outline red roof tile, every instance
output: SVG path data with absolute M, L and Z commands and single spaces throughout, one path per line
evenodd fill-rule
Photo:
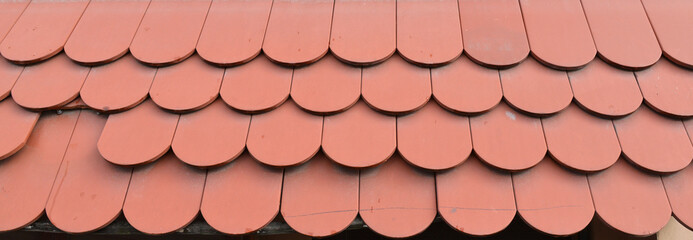
M 601 115 L 611 117 L 618 117 L 625 116 L 635 111 L 641 104 L 643 99 L 641 90 L 632 72 L 621 70 L 611 67 L 599 59 L 596 59 L 583 69 L 570 72 L 568 74 L 576 103 L 580 105 L 584 109 L 597 115 Z
M 151 86 L 149 90 L 149 94 L 152 100 L 159 106 L 164 109 L 175 112 L 183 112 L 200 109 L 211 103 L 217 98 L 224 73 L 223 69 L 214 67 L 204 63 L 200 57 L 196 55 L 177 65 L 158 69 Z
M 81 88 L 90 70 L 91 69 L 74 64 L 63 54 L 57 56 L 52 60 L 45 63 L 26 67 L 12 88 L 11 94 L 14 100 L 21 106 L 30 109 L 37 110 L 41 110 L 57 108 L 70 102 L 78 97 Z
M 439 1 L 399 1 L 397 4 L 397 47 L 403 58 L 413 62 L 428 66 L 434 66 L 448 63 L 459 57 L 463 50 L 461 29 L 459 19 L 459 14 L 457 1 L 453 0 L 443 0 Z
M 4 159 L 14 154 L 25 146 L 30 135 L 35 126 L 40 114 L 23 109 L 19 106 L 18 106 L 11 98 L 0 102 L 0 116 L 4 116 L 0 118 L 0 130 L 3 134 L 3 136 L 0 140 L 0 160 Z
M 549 70 L 542 66 L 537 62 L 531 59 L 528 59 L 519 65 L 510 69 L 500 71 L 500 76 L 503 93 L 505 99 L 509 104 L 517 109 L 536 115 L 546 115 L 555 113 L 565 108 L 571 101 L 573 97 L 568 78 L 565 72 L 559 71 Z
M 693 2 L 682 0 L 661 1 L 653 0 L 643 0 L 642 3 L 646 11 L 649 20 L 661 46 L 664 56 L 682 66 L 689 68 L 693 67 L 693 48 L 687 41 L 693 37 L 693 31 L 687 27 L 693 24 L 693 18 L 688 17 L 690 12 L 693 8 Z
M 363 65 L 368 65 L 378 63 L 386 60 L 395 52 L 396 46 L 396 0 L 373 1 L 365 0 L 336 0 L 334 6 L 330 41 L 329 43 L 331 51 L 341 60 L 352 64 Z

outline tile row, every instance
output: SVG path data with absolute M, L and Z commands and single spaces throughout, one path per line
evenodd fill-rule
M 31 64 L 50 58 L 64 49 L 70 59 L 88 66 L 111 62 L 129 52 L 139 61 L 154 66 L 168 65 L 182 61 L 196 52 L 206 61 L 221 66 L 237 65 L 250 61 L 262 51 L 274 62 L 294 66 L 315 62 L 330 51 L 342 61 L 357 65 L 370 65 L 385 61 L 397 50 L 407 61 L 424 66 L 439 66 L 452 62 L 464 52 L 469 58 L 482 65 L 497 68 L 513 67 L 531 54 L 544 64 L 557 69 L 577 69 L 591 62 L 596 54 L 608 62 L 625 69 L 643 69 L 656 63 L 662 54 L 682 67 L 693 67 L 693 47 L 688 43 L 693 37 L 693 31 L 688 27 L 693 21 L 687 14 L 693 10 L 693 3 L 685 0 L 620 0 L 607 2 L 596 0 L 507 0 L 477 1 L 473 0 L 409 1 L 324 0 L 316 1 L 220 1 L 202 0 L 186 1 L 140 0 L 118 1 L 61 1 L 23 0 L 2 2 L 3 16 L 0 20 L 0 54 L 14 63 Z

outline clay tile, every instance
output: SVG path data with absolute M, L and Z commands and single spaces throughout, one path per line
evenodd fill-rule
M 146 99 L 157 69 L 145 66 L 137 62 L 130 54 L 119 60 L 109 64 L 92 68 L 84 83 L 80 92 L 80 97 L 86 104 L 92 108 L 103 111 L 120 111 L 132 108 Z
M 628 234 L 640 236 L 649 236 L 659 231 L 668 221 L 671 215 L 671 210 L 662 181 L 658 175 L 651 175 L 636 169 L 621 158 L 611 167 L 599 173 L 588 175 L 589 184 L 596 212 L 609 226 Z
M 90 70 L 90 68 L 77 65 L 71 61 L 63 54 L 61 54 L 52 59 L 41 64 L 26 67 L 15 84 L 11 91 L 11 95 L 17 103 L 23 107 L 35 110 L 44 110 L 57 108 L 70 102 L 79 96 L 80 90 Z
M 658 112 L 679 117 L 688 117 L 693 116 L 693 104 L 689 104 L 693 99 L 693 73 L 689 71 L 676 66 L 666 60 L 662 59 L 652 67 L 642 71 L 634 72 L 646 103 Z
M 435 181 L 432 173 L 423 172 L 406 164 L 399 155 L 393 155 L 387 162 L 380 166 L 362 170 L 360 177 L 359 213 L 364 222 L 374 231 L 384 236 L 400 238 L 412 236 L 421 232 L 427 228 L 436 216 L 436 210 Z
M 351 167 L 367 167 L 374 166 L 383 162 L 389 158 L 394 153 L 396 146 L 396 118 L 380 114 L 374 111 L 361 101 L 359 101 L 349 110 L 339 114 L 325 117 L 324 122 L 322 145 L 323 150 L 328 157 L 340 164 Z
M 515 0 L 496 0 L 488 1 L 466 0 L 459 0 L 459 7 L 465 51 L 471 59 L 483 65 L 503 68 L 512 66 L 520 62 L 525 59 L 529 52 L 529 46 L 528 44 L 519 3 Z
M 558 162 L 570 168 L 588 172 L 600 171 L 609 167 L 617 160 L 621 153 L 619 142 L 611 120 L 604 119 L 593 116 L 583 111 L 572 103 L 569 107 L 554 116 L 542 119 L 542 123 L 549 153 Z
M 128 168 L 121 167 L 108 163 L 99 155 L 96 145 L 102 129 L 106 122 L 106 117 L 91 111 L 82 111 L 80 115 L 56 178 L 56 186 L 53 187 L 46 206 L 46 213 L 52 224 L 64 231 L 71 233 L 79 233 L 93 231 L 106 226 L 118 217 L 122 208 L 130 179 L 132 170 Z
M 9 98 L 0 102 L 0 116 L 4 116 L 0 118 L 0 133 L 3 137 L 0 140 L 0 160 L 7 158 L 14 154 L 22 148 L 24 147 L 39 117 L 40 113 L 33 112 L 25 110 L 15 103 L 12 98 Z
M 273 61 L 289 65 L 301 65 L 314 62 L 326 54 L 328 50 L 330 35 L 331 23 L 334 0 L 316 0 L 314 1 L 277 1 L 273 3 L 263 45 L 263 51 Z
M 176 112 L 182 112 L 201 109 L 211 103 L 217 98 L 224 73 L 224 69 L 215 67 L 204 63 L 200 57 L 196 55 L 189 59 L 176 65 L 158 69 L 154 78 L 149 94 L 152 100 L 159 106 L 165 109 Z
M 151 65 L 158 66 L 172 64 L 182 61 L 193 54 L 212 0 L 195 0 L 191 1 L 177 0 L 173 1 L 161 0 L 152 0 L 143 18 L 130 46 L 130 50 L 134 57 L 140 61 Z
M 496 233 L 506 228 L 514 218 L 516 212 L 516 208 L 511 175 L 506 172 L 493 170 L 480 162 L 475 155 L 471 155 L 463 164 L 450 170 L 436 173 L 436 186 L 438 210 L 443 219 L 452 227 L 462 232 L 474 235 L 488 235 Z
M 307 161 L 317 153 L 320 147 L 323 127 L 323 117 L 309 114 L 298 108 L 293 101 L 288 101 L 278 108 L 265 114 L 253 115 L 248 132 L 247 147 L 251 155 L 259 161 L 269 165 L 282 167 L 296 165 Z
M 123 213 L 130 225 L 142 232 L 149 234 L 160 234 L 172 232 L 188 225 L 198 214 L 205 183 L 206 171 L 185 165 L 174 154 L 168 153 L 158 161 L 148 165 L 137 168 L 133 171 L 132 177 L 127 196 L 123 205 Z
M 146 101 L 133 109 L 125 112 L 110 115 L 98 142 L 98 149 L 100 153 L 105 159 L 114 164 L 127 166 L 143 164 L 156 160 L 169 150 L 177 124 L 179 119 L 179 115 L 166 112 L 157 107 L 152 101 Z
M 320 153 L 303 165 L 287 169 L 285 174 L 281 201 L 281 210 L 283 218 L 291 228 L 300 233 L 314 237 L 323 237 L 333 235 L 344 230 L 356 217 L 359 207 L 359 173 L 357 169 L 343 167 L 331 161 L 323 153 Z
M 431 96 L 431 86 L 430 69 L 418 67 L 408 63 L 398 56 L 394 56 L 379 65 L 363 69 L 362 78 L 362 92 L 363 100 L 372 107 L 380 111 L 390 114 L 403 114 L 412 112 L 424 106 Z
M 543 66 L 532 59 L 528 59 L 516 67 L 509 69 L 500 71 L 500 78 L 504 97 L 510 105 L 522 111 L 541 116 L 555 113 L 563 109 L 569 105 L 573 97 L 572 91 L 567 74 L 563 71 L 552 70 Z
M 568 72 L 569 79 L 572 87 L 575 100 L 582 108 L 597 115 L 612 117 L 621 117 L 632 113 L 641 105 L 643 98 L 637 82 L 632 72 L 618 69 L 610 66 L 599 59 L 596 59 L 581 70 Z
M 614 125 L 625 157 L 637 165 L 651 171 L 662 173 L 669 173 L 678 171 L 689 165 L 693 157 L 693 147 L 689 138 L 686 133 L 686 129 L 681 121 L 663 117 L 655 113 L 643 105 L 634 113 L 622 119 L 614 120 Z
M 215 166 L 227 163 L 240 155 L 245 148 L 246 139 L 250 122 L 250 115 L 240 114 L 228 108 L 221 100 L 217 100 L 207 107 L 195 112 L 181 115 L 176 130 L 171 147 L 175 154 L 183 161 L 191 165 L 202 167 L 208 167 Z
M 454 60 L 459 57 L 463 50 L 459 11 L 457 0 L 443 0 L 439 1 L 399 1 L 397 5 L 397 48 L 403 58 L 409 61 L 426 66 L 437 66 L 446 64 Z
M 343 64 L 330 55 L 329 55 L 309 67 L 299 68 L 294 70 L 291 88 L 291 98 L 302 108 L 308 111 L 319 114 L 330 114 L 345 111 L 359 100 L 361 89 L 361 69 Z
M 6 1 L 0 2 L 0 43 L 4 39 L 6 35 L 11 29 L 31 1 L 29 0 L 18 0 L 16 1 Z
M 554 68 L 561 69 L 577 69 L 587 64 L 595 57 L 596 51 L 590 30 L 585 17 L 580 0 L 520 0 L 523 17 L 532 54 L 542 63 Z
M 21 14 L 21 16 L 14 24 L 0 45 L 0 53 L 10 61 L 20 64 L 28 64 L 38 62 L 49 58 L 57 54 L 62 51 L 64 45 L 88 4 L 89 0 L 76 0 L 74 1 L 32 1 Z M 3 8 L 9 5 L 3 4 Z
M 414 165 L 424 168 L 434 170 L 439 170 L 451 168 L 457 166 L 468 157 L 472 149 L 472 145 L 468 118 L 464 116 L 460 116 L 446 111 L 433 101 L 431 101 L 424 108 L 409 115 L 397 117 L 397 138 L 398 150 L 405 160 Z
M 689 43 L 691 38 L 693 38 L 693 31 L 689 26 L 693 25 L 693 18 L 690 17 L 690 12 L 693 11 L 693 2 L 685 0 L 673 0 L 667 1 L 647 0 L 643 0 L 642 3 L 665 56 L 672 61 L 688 68 L 693 68 L 693 46 Z
M 474 150 L 483 161 L 495 167 L 511 171 L 517 171 L 527 169 L 539 163 L 546 153 L 547 148 L 545 142 L 540 119 L 527 116 L 516 112 L 505 104 L 500 104 L 489 112 L 482 115 L 470 118 L 470 123 Z
M 662 176 L 662 180 L 665 188 L 668 199 L 674 215 L 681 223 L 690 228 L 693 224 L 693 210 L 689 200 L 693 198 L 693 175 L 693 165 L 689 165 L 689 166 L 680 171 L 670 175 Z
M 24 68 L 25 67 L 15 65 L 10 63 L 3 58 L 0 57 L 0 101 L 9 96 L 10 92 L 16 81 L 19 77 Z
M 72 59 L 80 63 L 89 65 L 105 63 L 113 61 L 127 53 L 131 42 L 150 2 L 149 0 L 133 0 L 129 1 L 92 1 L 84 12 L 79 22 L 76 26 L 65 45 L 65 53 Z
M 622 0 L 611 1 L 591 0 L 582 0 L 582 5 L 592 33 L 595 44 L 600 56 L 606 61 L 617 66 L 628 69 L 641 69 L 649 66 L 655 63 L 660 57 L 662 52 L 652 29 L 646 13 L 640 1 Z
M 501 87 L 498 71 L 482 67 L 472 62 L 467 57 L 461 57 L 456 61 L 443 67 L 431 69 L 432 92 L 435 99 L 446 109 L 460 113 L 469 113 L 473 114 L 485 112 L 497 105 L 501 100 L 503 93 Z
M 3 194 L 0 194 L 0 232 L 15 230 L 30 224 L 39 218 L 43 213 L 57 174 L 80 111 L 66 111 L 59 115 L 52 113 L 45 113 L 38 122 L 24 149 L 11 157 L 0 162 L 0 182 Z
M 331 29 L 330 48 L 337 58 L 348 63 L 360 65 L 368 65 L 378 63 L 384 61 L 394 53 L 396 48 L 396 0 L 371 1 L 367 0 L 336 0 L 335 3 Z
M 278 66 L 270 62 L 262 55 L 252 61 L 234 68 L 227 68 L 223 80 L 220 91 L 220 95 L 225 102 L 233 108 L 243 112 L 252 113 L 267 111 L 275 108 L 282 104 L 289 96 L 292 83 L 292 69 Z
M 272 0 L 260 0 L 256 1 L 212 1 L 209 11 L 196 48 L 199 55 L 208 62 L 224 66 L 230 66 L 244 63 L 249 61 L 260 53 L 269 16 L 272 5 Z

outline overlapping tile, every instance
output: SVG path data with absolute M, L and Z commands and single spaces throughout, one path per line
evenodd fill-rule
M 92 67 L 80 91 L 80 97 L 88 106 L 94 109 L 107 112 L 112 111 L 120 111 L 127 110 L 139 104 L 147 98 L 157 69 L 142 65 L 135 60 L 130 54 L 117 61 L 106 65 L 96 67 Z
M 4 39 L 7 33 L 9 32 L 31 1 L 29 0 L 21 0 L 19 1 L 8 1 L 0 3 L 2 7 L 0 11 L 0 42 Z
M 199 56 L 195 55 L 189 59 L 174 66 L 164 67 L 158 69 L 151 86 L 149 93 L 152 100 L 159 106 L 170 111 L 177 112 L 183 112 L 200 109 L 214 101 L 218 95 L 224 73 L 223 69 L 214 67 L 204 63 Z
M 291 86 L 291 98 L 295 101 L 297 105 L 307 111 L 318 114 L 330 114 L 340 112 L 346 110 L 358 101 L 361 91 L 361 69 L 348 66 L 338 61 L 330 55 L 329 55 L 309 67 L 299 68 L 294 70 Z
M 8 96 L 16 81 L 20 75 L 23 70 L 23 67 L 14 65 L 9 62 L 3 58 L 0 58 L 0 100 L 2 100 Z
M 290 95 L 293 69 L 283 68 L 272 63 L 263 55 L 249 63 L 241 66 L 226 69 L 222 85 L 220 91 L 220 96 L 229 106 L 240 111 L 252 113 L 267 111 L 275 108 L 282 104 Z
M 387 61 L 379 65 L 363 69 L 362 78 L 362 91 L 363 100 L 376 110 L 391 114 L 400 114 L 413 112 L 423 106 L 431 98 L 431 79 L 429 70 L 411 65 L 398 56 L 393 56 Z
M 632 72 L 615 69 L 599 59 L 596 59 L 581 70 L 568 72 L 568 74 L 576 103 L 586 110 L 598 115 L 613 117 L 621 117 L 629 114 L 635 111 L 641 104 L 643 99 L 641 89 Z
M 19 105 L 29 109 L 40 110 L 51 109 L 59 107 L 68 103 L 78 97 L 81 88 L 91 68 L 75 65 L 66 55 L 62 54 L 44 63 L 25 67 L 24 70 L 14 85 L 11 92 L 12 97 Z
M 693 67 L 693 49 L 689 43 L 689 39 L 693 38 L 693 31 L 687 27 L 693 24 L 693 18 L 690 18 L 688 13 L 693 9 L 693 2 L 682 0 L 663 1 L 651 0 L 643 0 L 642 3 L 645 9 L 650 22 L 665 56 L 670 60 L 688 68 Z
M 426 66 L 434 66 L 446 64 L 456 59 L 462 52 L 463 48 L 459 14 L 457 1 L 453 0 L 431 1 L 397 1 L 397 48 L 402 57 L 414 63 Z
M 572 91 L 566 72 L 547 69 L 532 59 L 527 59 L 519 65 L 510 69 L 500 71 L 500 78 L 503 91 L 503 95 L 508 104 L 519 110 L 535 115 L 543 116 L 555 113 L 565 108 L 571 101 L 573 97 Z
M 360 65 L 368 65 L 378 63 L 384 61 L 394 53 L 396 49 L 396 0 L 375 1 L 361 0 L 356 1 L 352 0 L 336 0 L 334 4 L 334 10 L 332 22 L 330 42 L 329 43 L 331 52 L 338 58 L 343 61 L 353 64 Z
M 23 109 L 14 102 L 12 98 L 0 101 L 0 128 L 0 132 L 3 136 L 0 140 L 0 160 L 7 158 L 21 149 L 26 143 L 38 119 L 40 114 Z
M 475 64 L 465 57 L 461 57 L 456 61 L 444 67 L 431 69 L 432 92 L 433 96 L 442 106 L 451 111 L 465 114 L 476 114 L 485 112 L 497 105 L 503 96 L 498 71 L 482 67 Z
M 693 116 L 693 106 L 686 104 L 693 100 L 693 73 L 689 71 L 676 66 L 663 58 L 652 67 L 642 71 L 635 72 L 640 89 L 646 103 L 654 109 L 662 113 L 680 117 L 688 117 Z

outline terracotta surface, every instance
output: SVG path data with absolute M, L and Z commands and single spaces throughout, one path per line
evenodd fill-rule
M 277 1 L 273 3 L 271 13 L 265 34 L 265 38 L 262 49 L 267 56 L 273 61 L 289 65 L 300 65 L 314 62 L 326 54 L 328 50 L 330 35 L 330 30 L 334 0 L 316 0 L 314 1 Z
M 16 63 L 25 64 L 38 62 L 49 58 L 57 54 L 62 51 L 64 45 L 88 4 L 89 0 L 76 0 L 72 1 L 32 1 L 24 10 L 21 16 L 14 24 L 9 32 L 5 35 L 4 39 L 0 45 L 0 53 L 4 58 Z M 7 3 L 3 3 L 3 9 L 8 6 Z M 8 20 L 12 18 L 12 14 L 8 14 Z M 10 6 L 14 8 L 18 6 Z
M 218 95 L 224 73 L 223 69 L 215 67 L 205 64 L 199 56 L 195 55 L 188 60 L 177 65 L 158 69 L 150 89 L 149 94 L 152 100 L 159 106 L 165 109 L 176 112 L 183 112 L 200 109 L 214 101 Z
M 380 166 L 361 171 L 360 181 L 359 214 L 366 224 L 374 231 L 387 237 L 396 237 L 400 238 L 412 236 L 421 232 L 432 222 L 436 214 L 435 180 L 433 174 L 412 168 L 403 161 L 399 155 L 395 153 L 387 162 Z
M 206 171 L 185 165 L 171 153 L 169 153 L 156 162 L 134 170 L 128 190 L 128 194 L 123 206 L 123 214 L 131 225 L 138 230 L 148 234 L 160 234 L 172 232 L 189 224 L 198 214 L 206 178 Z
M 576 103 L 580 105 L 584 109 L 598 115 L 613 117 L 619 117 L 627 115 L 635 111 L 641 104 L 643 99 L 641 90 L 632 72 L 615 69 L 599 59 L 595 59 L 591 63 L 581 70 L 568 72 L 568 74 Z
M 396 49 L 396 0 L 368 1 L 370 0 L 336 0 L 334 6 L 331 30 L 330 44 L 330 49 L 335 55 L 339 59 L 352 64 L 361 65 L 368 65 L 384 61 L 394 53 Z
M 134 57 L 140 61 L 155 66 L 166 65 L 179 62 L 193 54 L 212 0 L 194 0 L 190 1 L 182 0 L 152 0 L 148 7 L 130 46 L 130 50 Z
M 555 113 L 563 109 L 569 105 L 573 97 L 569 81 L 566 73 L 562 71 L 551 70 L 544 67 L 532 59 L 528 59 L 516 67 L 506 70 L 500 70 L 500 77 L 504 97 L 508 104 L 522 111 L 541 116 Z
M 198 54 L 207 61 L 216 64 L 226 66 L 241 64 L 249 61 L 259 54 L 261 49 L 267 24 L 269 18 L 273 0 L 244 1 L 221 0 L 223 1 L 212 1 L 201 33 L 196 48 Z
M 22 73 L 14 85 L 11 92 L 12 97 L 19 105 L 30 109 L 39 110 L 52 109 L 68 103 L 78 97 L 81 88 L 91 68 L 88 68 L 73 64 L 63 53 L 52 60 L 42 64 L 25 67 Z
M 72 233 L 78 233 L 92 231 L 105 227 L 119 216 L 126 194 L 130 180 L 132 169 L 117 166 L 109 163 L 100 156 L 96 144 L 107 118 L 92 111 L 81 111 L 68 146 L 46 206 L 46 214 L 53 224 L 61 230 Z
M 222 85 L 220 89 L 220 95 L 229 106 L 240 111 L 253 113 L 265 111 L 273 109 L 279 106 L 288 98 L 291 88 L 293 71 L 289 68 L 283 68 L 272 63 L 263 55 L 251 62 L 238 67 L 226 69 Z
M 523 220 L 533 227 L 551 235 L 565 236 L 577 233 L 586 227 L 590 222 L 594 214 L 594 208 L 588 182 L 586 176 L 564 170 L 549 157 L 545 157 L 537 166 L 521 173 L 514 173 L 512 177 L 518 211 Z
M 399 57 L 394 56 L 387 61 L 376 66 L 363 69 L 362 78 L 362 91 L 363 100 L 375 109 L 391 114 L 400 114 L 412 112 L 423 106 L 430 99 L 431 93 L 431 84 L 430 71 L 426 69 L 413 66 L 404 61 Z
M 509 173 L 495 170 L 481 163 L 475 155 L 471 155 L 466 161 L 459 166 L 450 170 L 436 173 L 437 204 L 440 215 L 450 226 L 462 232 L 474 235 L 489 235 L 499 232 L 509 225 L 516 213 L 516 209 L 512 179 Z
M 603 170 L 611 166 L 618 158 L 621 154 L 621 148 L 612 121 L 591 116 L 580 109 L 572 103 L 569 107 L 554 116 L 542 119 L 542 124 L 549 153 L 556 161 L 570 168 L 587 172 L 594 172 Z
M 121 113 L 110 115 L 98 141 L 98 150 L 103 157 L 110 162 L 119 165 L 129 166 L 143 164 L 156 160 L 169 150 L 179 117 L 179 115 L 166 112 L 159 108 L 151 101 L 145 101 L 136 108 L 132 110 Z
M 254 232 L 272 221 L 279 212 L 280 201 L 282 188 L 283 169 L 266 167 L 254 159 L 246 152 L 236 160 L 221 167 L 210 170 L 208 174 L 200 210 L 202 215 L 208 224 L 218 231 L 229 234 L 242 234 Z
M 371 167 L 386 161 L 394 153 L 396 146 L 396 118 L 383 115 L 373 111 L 364 102 L 359 101 L 348 111 L 338 114 L 324 117 L 324 121 L 322 143 L 322 148 L 326 155 L 336 162 L 349 167 Z
M 2 41 L 24 11 L 31 1 L 29 0 L 19 0 L 17 1 L 5 1 L 0 3 L 0 20 L 0 41 Z
M 308 160 L 318 152 L 320 146 L 323 128 L 323 117 L 309 114 L 300 110 L 296 104 L 292 101 L 288 101 L 276 110 L 266 113 L 253 116 L 248 132 L 247 147 L 251 155 L 259 161 L 269 165 L 281 167 L 297 165 Z
M 503 96 L 498 71 L 482 67 L 475 64 L 465 57 L 461 57 L 449 65 L 443 67 L 431 69 L 432 93 L 435 100 L 448 110 L 460 113 L 475 114 L 485 112 L 498 104 Z
M 582 0 L 582 5 L 592 33 L 595 44 L 600 56 L 606 61 L 621 67 L 629 69 L 641 69 L 649 66 L 655 63 L 660 57 L 662 53 L 643 6 L 640 1 L 621 0 L 611 1 L 589 0 Z
M 693 47 L 688 43 L 689 39 L 693 38 L 693 31 L 687 27 L 693 24 L 693 20 L 689 16 L 690 11 L 693 10 L 693 2 L 684 0 L 657 1 L 655 0 L 643 0 L 642 3 L 646 11 L 649 20 L 656 35 L 663 52 L 664 56 L 680 65 L 685 66 L 689 68 L 693 67 Z
M 10 98 L 2 101 L 0 101 L 0 116 L 4 116 L 0 118 L 0 133 L 3 137 L 0 140 L 0 160 L 4 159 L 9 157 L 24 147 L 40 115 L 41 114 L 25 110 L 19 106 Z
M 14 65 L 9 62 L 3 58 L 0 61 L 0 100 L 2 100 L 8 96 L 9 96 L 10 92 L 16 81 L 22 72 L 24 68 L 20 66 Z
M 60 166 L 80 111 L 71 111 L 58 115 L 51 113 L 45 114 L 36 125 L 32 135 L 29 139 L 25 148 L 10 158 L 0 161 L 0 185 L 4 194 L 0 194 L 0 232 L 22 228 L 36 220 L 42 215 L 57 173 Z
M 528 54 L 530 49 L 528 43 L 519 2 L 514 0 L 496 0 L 488 1 L 466 0 L 459 0 L 459 8 L 464 45 L 466 54 L 473 60 L 483 65 L 503 68 L 512 66 L 523 60 Z
M 361 69 L 351 67 L 340 62 L 330 55 L 328 55 L 320 61 L 308 67 L 295 69 L 291 86 L 291 98 L 303 109 L 316 114 L 330 114 L 340 112 L 346 110 L 359 100 L 361 89 Z
M 156 68 L 147 67 L 137 62 L 131 55 L 128 55 L 117 61 L 107 65 L 96 67 L 92 67 L 80 91 L 80 96 L 83 101 L 92 108 L 103 111 L 120 111 L 130 109 L 143 101 L 148 97 L 148 93 L 157 70 Z
M 681 121 L 666 118 L 658 115 L 650 110 L 643 105 L 639 110 L 625 118 L 613 121 L 625 157 L 636 164 L 649 170 L 661 173 L 669 173 L 681 170 L 689 164 L 693 158 L 693 147 L 686 133 L 686 129 Z
M 359 170 L 340 166 L 330 160 L 323 153 L 319 153 L 306 163 L 296 167 L 286 169 L 282 193 L 281 212 L 284 219 L 292 228 L 298 232 L 309 236 L 318 237 L 333 235 L 344 230 L 355 218 L 359 210 Z
M 693 101 L 693 73 L 684 69 L 678 67 L 666 60 L 662 59 L 653 66 L 643 71 L 634 72 L 646 103 L 656 110 L 663 113 L 681 117 L 688 117 L 693 116 L 693 106 L 688 106 L 687 102 Z
M 481 160 L 495 167 L 510 171 L 515 171 L 524 170 L 537 164 L 544 156 L 547 149 L 543 134 L 541 122 L 539 118 L 535 118 L 524 115 L 513 110 L 503 103 L 497 106 L 489 112 L 483 115 L 470 118 L 470 124 L 474 149 Z
M 693 165 L 689 165 L 689 166 L 674 174 L 662 176 L 662 179 L 673 214 L 676 218 L 680 222 L 689 228 L 693 225 L 693 211 L 691 211 L 691 206 L 689 200 L 693 195 L 693 172 Z
M 427 66 L 431 66 L 442 65 L 453 61 L 462 53 L 463 47 L 458 4 L 456 0 L 426 1 L 415 1 L 399 1 L 397 4 L 397 47 L 399 52 L 403 58 L 415 63 Z
M 71 59 L 84 64 L 100 64 L 110 62 L 126 54 L 139 25 L 151 0 L 128 0 L 126 1 L 91 1 L 72 32 L 69 39 L 65 44 L 65 52 Z
M 452 168 L 461 163 L 468 157 L 472 150 L 472 146 L 469 123 L 469 118 L 467 117 L 456 115 L 446 111 L 433 101 L 430 101 L 424 108 L 412 114 L 404 116 L 398 117 L 397 122 L 397 138 L 398 150 L 403 158 L 410 163 L 416 166 L 432 170 L 439 170 Z
M 600 173 L 588 175 L 589 183 L 596 212 L 608 225 L 620 231 L 634 235 L 645 236 L 653 234 L 660 230 L 669 220 L 671 211 L 662 182 L 659 176 L 649 174 L 639 171 L 631 166 L 621 158 L 615 165 Z

